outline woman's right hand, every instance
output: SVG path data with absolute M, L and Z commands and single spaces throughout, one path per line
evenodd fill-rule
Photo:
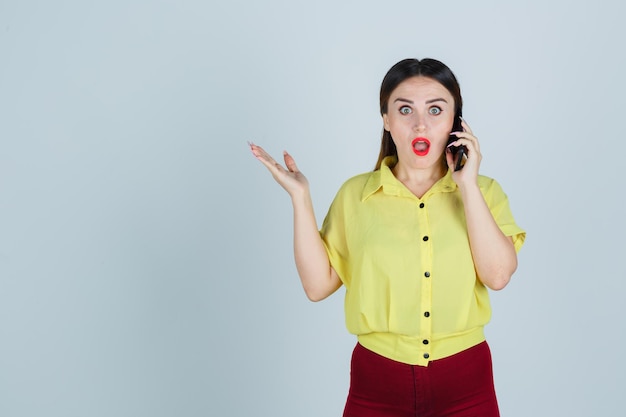
M 265 150 L 258 146 L 250 143 L 250 147 L 254 156 L 265 165 L 275 179 L 291 196 L 294 210 L 294 253 L 296 265 L 303 287 L 308 298 L 313 301 L 319 301 L 327 297 L 338 289 L 342 283 L 335 270 L 331 267 L 327 252 L 317 227 L 307 179 L 298 169 L 293 158 L 287 152 L 283 152 L 286 169 L 272 158 Z
M 256 158 L 267 167 L 273 177 L 289 194 L 292 197 L 308 191 L 308 181 L 304 175 L 299 171 L 292 156 L 285 151 L 283 153 L 286 170 L 281 164 L 277 162 L 261 147 L 252 143 L 249 143 L 251 151 Z

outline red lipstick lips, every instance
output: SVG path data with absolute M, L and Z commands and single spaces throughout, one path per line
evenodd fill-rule
M 428 154 L 430 147 L 430 141 L 427 139 L 422 137 L 418 137 L 413 140 L 412 143 L 414 153 L 419 156 L 424 156 Z

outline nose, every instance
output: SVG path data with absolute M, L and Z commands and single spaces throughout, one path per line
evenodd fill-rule
M 418 132 L 422 132 L 426 129 L 425 118 L 423 116 L 416 114 L 415 117 L 413 129 Z

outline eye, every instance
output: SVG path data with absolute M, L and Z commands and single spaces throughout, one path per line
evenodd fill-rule
M 399 110 L 400 113 L 404 115 L 407 115 L 412 113 L 412 109 L 410 107 L 406 106 L 402 106 Z
M 442 111 L 440 107 L 434 106 L 429 109 L 429 113 L 432 115 L 437 115 L 441 113 Z

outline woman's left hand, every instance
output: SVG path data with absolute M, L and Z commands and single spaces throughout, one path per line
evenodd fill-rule
M 469 125 L 461 118 L 461 124 L 465 131 L 459 132 L 452 132 L 459 138 L 454 142 L 450 146 L 459 146 L 464 145 L 467 149 L 467 158 L 463 167 L 458 171 L 454 171 L 455 161 L 450 149 L 446 149 L 446 158 L 449 169 L 453 172 L 452 176 L 455 182 L 460 186 L 471 183 L 476 184 L 478 175 L 479 168 L 482 157 L 479 144 L 478 139 L 473 133 Z

